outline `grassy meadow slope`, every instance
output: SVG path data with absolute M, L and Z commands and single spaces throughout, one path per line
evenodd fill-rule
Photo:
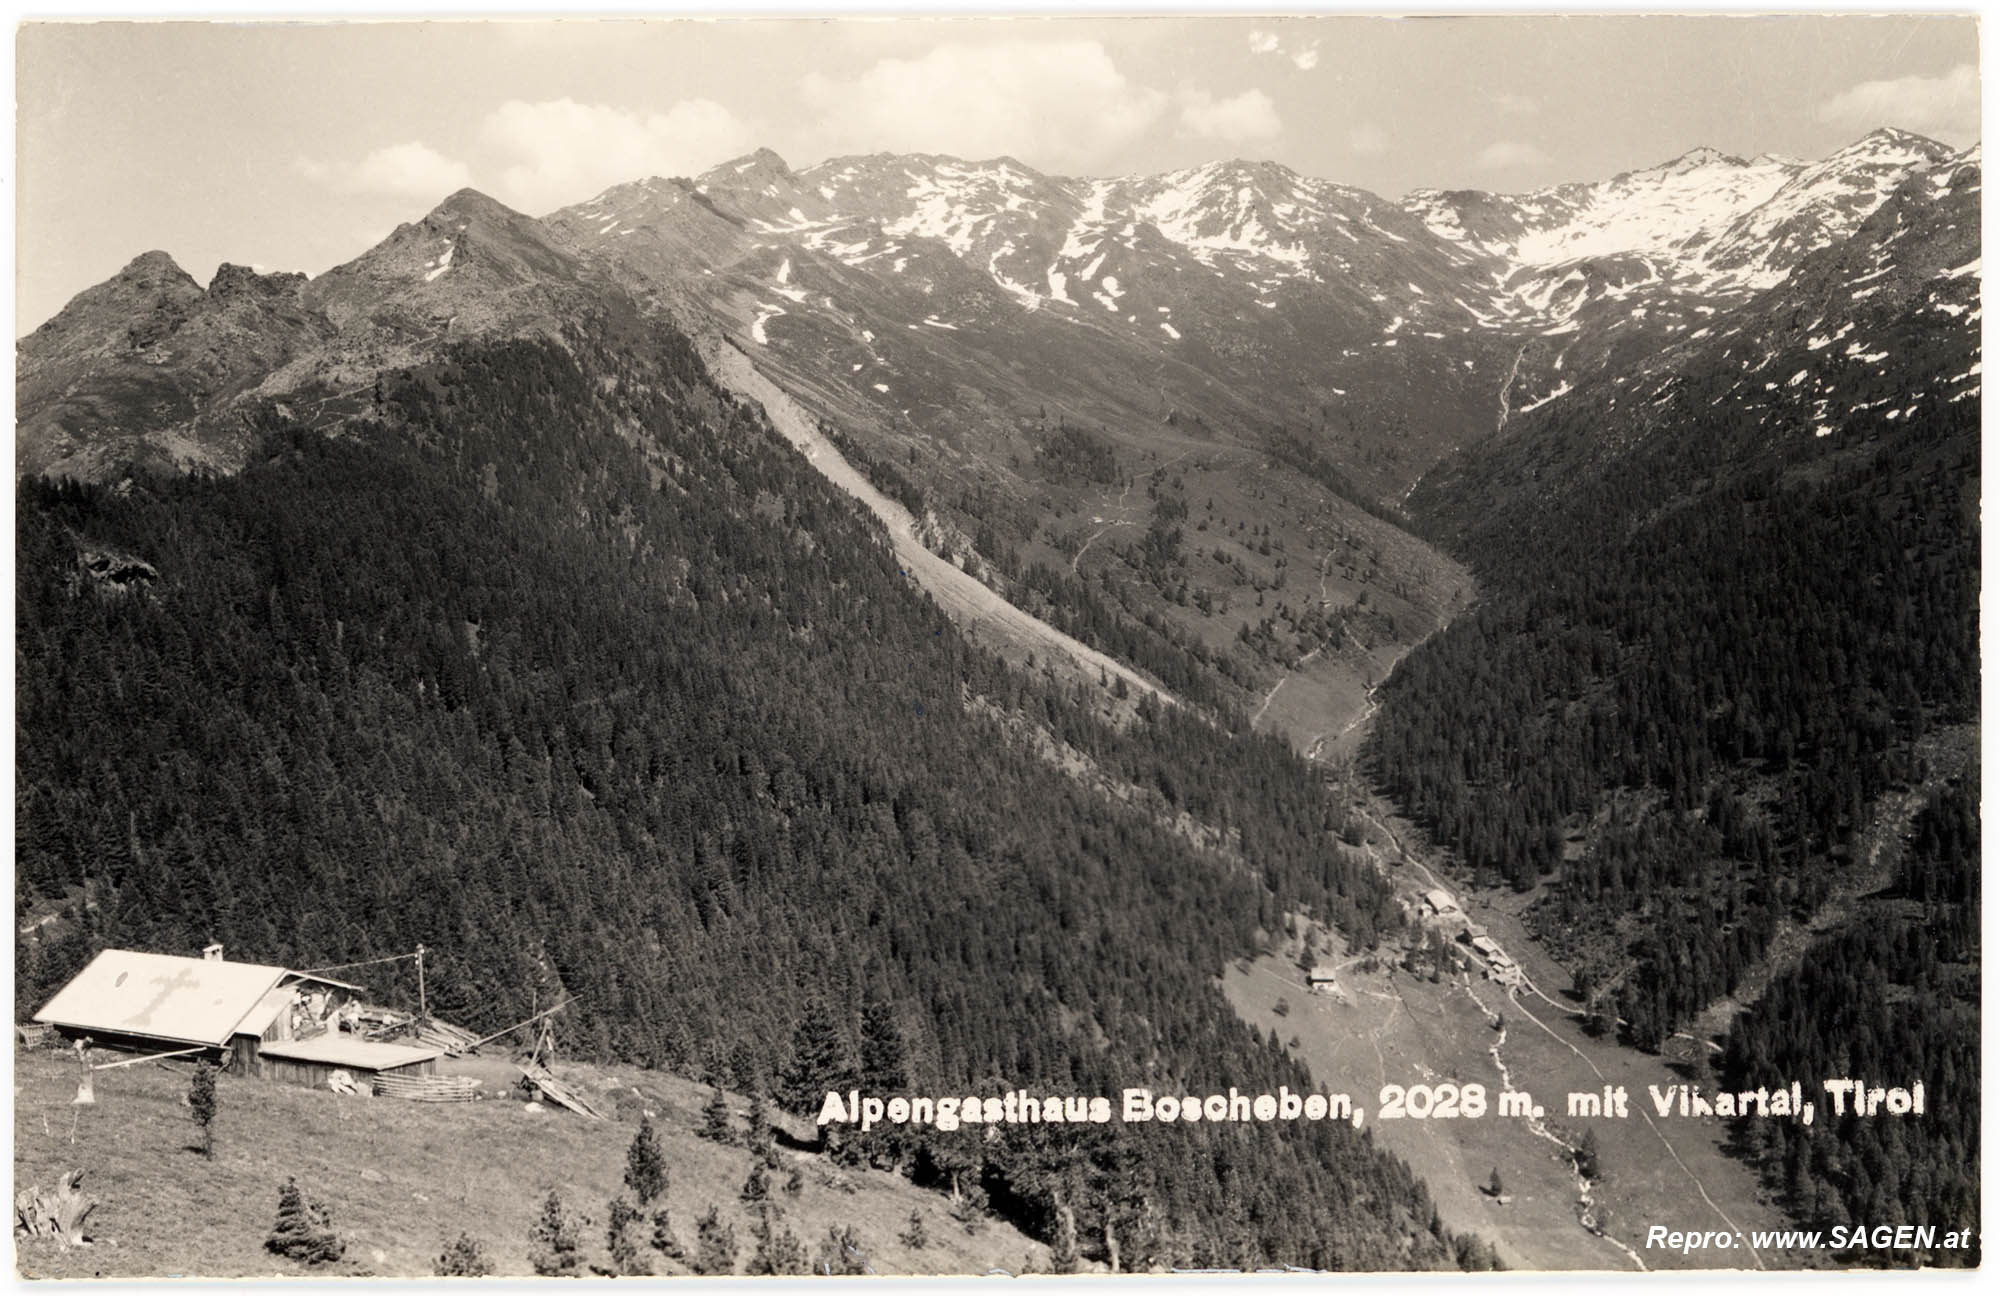
M 587 1264 L 609 1265 L 604 1226 L 609 1201 L 622 1190 L 626 1152 L 644 1110 L 652 1110 L 670 1176 L 667 1200 L 676 1240 L 693 1255 L 696 1220 L 713 1204 L 735 1230 L 740 1274 L 755 1250 L 753 1209 L 737 1199 L 752 1164 L 749 1150 L 697 1138 L 707 1089 L 671 1074 L 628 1067 L 561 1066 L 557 1070 L 616 1116 L 597 1122 L 551 1107 L 536 1113 L 502 1095 L 514 1070 L 496 1059 L 445 1060 L 445 1068 L 478 1075 L 490 1097 L 472 1104 L 428 1104 L 350 1097 L 247 1078 L 220 1078 L 214 1160 L 203 1160 L 185 1101 L 189 1068 L 179 1062 L 144 1064 L 96 1073 L 94 1106 L 72 1107 L 79 1068 L 67 1052 L 23 1051 L 15 1056 L 15 1187 L 50 1186 L 65 1171 L 82 1168 L 82 1188 L 101 1202 L 85 1225 L 96 1244 L 66 1251 L 43 1239 L 17 1241 L 17 1271 L 24 1277 L 66 1279 L 152 1277 L 430 1276 L 436 1256 L 463 1231 L 481 1242 L 498 1275 L 530 1275 L 530 1233 L 550 1189 L 560 1192 L 570 1216 L 593 1221 L 579 1232 Z M 786 1227 L 813 1253 L 832 1227 L 852 1227 L 875 1274 L 1019 1272 L 1047 1268 L 1047 1249 L 999 1219 L 983 1219 L 975 1236 L 950 1215 L 950 1200 L 885 1171 L 838 1169 L 824 1157 L 780 1147 L 780 1158 L 801 1168 L 803 1188 L 794 1198 L 780 1190 L 788 1169 L 771 1176 Z M 326 1205 L 347 1252 L 341 1261 L 314 1271 L 264 1251 L 286 1177 Z M 899 1241 L 914 1209 L 924 1218 L 928 1245 L 917 1251 Z M 687 1265 L 653 1254 L 656 1273 L 689 1273 Z M 748 1101 L 729 1095 L 739 1137 Z

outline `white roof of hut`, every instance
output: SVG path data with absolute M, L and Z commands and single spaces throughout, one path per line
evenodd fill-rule
M 244 1033 L 262 1035 L 293 1002 L 297 993 L 290 985 L 281 983 L 265 993 L 244 1018 L 238 1022 L 232 1033 Z
M 274 966 L 106 948 L 35 1014 L 34 1021 L 79 1031 L 138 1037 L 186 1045 L 222 1046 L 280 985 L 298 980 L 358 988 Z

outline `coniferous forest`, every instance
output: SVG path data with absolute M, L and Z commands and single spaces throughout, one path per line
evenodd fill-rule
M 1920 1081 L 1926 1088 L 1926 1117 L 1902 1122 L 1834 1115 L 1817 1131 L 1784 1121 L 1741 1120 L 1736 1133 L 1744 1151 L 1795 1216 L 1819 1228 L 1888 1222 L 1972 1230 L 1971 1251 L 1924 1247 L 1907 1254 L 1870 1255 L 1875 1263 L 1938 1266 L 1979 1265 L 1979 1134 L 1980 832 L 1975 776 L 1952 783 L 1930 798 L 1915 820 L 1907 856 L 1876 904 L 1841 928 L 1796 972 L 1775 982 L 1757 1004 L 1737 1021 L 1718 1069 L 1724 1086 L 1756 1087 L 1760 1076 L 1826 1074 L 1904 1086 Z
M 1900 419 L 1857 413 L 1832 441 L 1750 404 L 1726 369 L 1663 394 L 1646 422 L 1602 399 L 1583 401 L 1419 499 L 1441 538 L 1477 560 L 1481 601 L 1408 657 L 1390 680 L 1365 759 L 1388 791 L 1480 881 L 1536 892 L 1527 920 L 1568 969 L 1592 1024 L 1654 1051 L 1761 968 L 1780 932 L 1830 927 L 1733 1022 L 1719 1079 L 1752 1088 L 1772 1075 L 1923 1077 L 1950 1109 L 1895 1129 L 1850 1119 L 1836 1129 L 1743 1131 L 1738 1144 L 1803 1222 L 1920 1221 L 1965 1228 L 1976 1217 L 1978 1097 L 1977 806 L 1937 753 L 1967 744 L 1979 718 L 1979 404 L 1948 400 L 1925 378 L 1964 362 L 1914 330 L 1896 368 L 1857 394 L 1897 393 Z M 1918 794 L 1931 800 L 1912 823 L 1896 807 Z M 1924 1263 L 1965 1263 L 1965 1252 L 1937 1252 Z M 1882 849 L 1900 872 L 1875 877 Z
M 876 527 L 707 377 L 684 339 L 660 325 L 642 347 L 576 328 L 565 341 L 462 345 L 426 367 L 384 374 L 366 415 L 310 429 L 266 408 L 250 466 L 232 477 L 134 475 L 114 488 L 28 479 L 18 492 L 17 905 L 59 912 L 51 940 L 20 944 L 16 1009 L 31 1008 L 105 943 L 183 953 L 221 939 L 234 957 L 310 968 L 428 946 L 434 1011 L 490 1030 L 565 992 L 580 996 L 563 1044 L 576 1055 L 651 1063 L 746 1088 L 791 1088 L 792 1106 L 850 1082 L 928 1092 L 1114 1093 L 1129 1083 L 1175 1092 L 1308 1086 L 1303 1070 L 1233 1016 L 1212 977 L 1295 910 L 1323 918 L 1366 947 L 1401 921 L 1383 882 L 1330 846 L 1340 823 L 1318 780 L 1284 745 L 1149 705 L 1122 731 L 970 643 L 901 575 Z M 1107 1138 L 1053 1126 L 982 1141 L 976 1128 L 881 1144 L 866 1153 L 931 1183 L 969 1184 L 1041 1237 L 1074 1228 L 1087 1253 L 1123 1262 L 1376 1268 L 1482 1266 L 1486 1249 L 1443 1230 L 1409 1170 L 1349 1128 L 1204 1126 Z M 994 710 L 1032 720 L 1115 775 L 1228 834 L 1229 851 L 1198 849 L 1145 812 L 1101 800 L 1012 741 Z
M 1673 435 L 1657 437 L 1552 503 L 1540 497 L 1496 507 L 1463 497 L 1448 503 L 1475 519 L 1456 543 L 1481 557 L 1482 601 L 1410 656 L 1389 682 L 1368 757 L 1390 793 L 1483 879 L 1525 890 L 1554 882 L 1537 906 L 1543 937 L 1585 977 L 1636 961 L 1605 1003 L 1634 1042 L 1650 1048 L 1733 985 L 1786 914 L 1809 915 L 1824 898 L 1877 797 L 1922 775 L 1913 742 L 1936 727 L 1978 717 L 1978 408 L 1931 399 L 1861 453 L 1819 458 L 1795 443 L 1746 451 L 1746 428 L 1706 406 L 1699 389 L 1674 410 Z

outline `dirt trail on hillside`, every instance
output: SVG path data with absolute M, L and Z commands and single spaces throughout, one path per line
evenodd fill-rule
M 1070 563 L 1073 576 L 1080 574 L 1080 563 L 1082 558 L 1098 539 L 1112 529 L 1137 525 L 1135 521 L 1123 516 L 1128 507 L 1126 502 L 1132 488 L 1139 480 L 1151 477 L 1192 456 L 1196 451 L 1187 450 L 1171 459 L 1140 471 L 1128 479 L 1116 500 L 1108 507 L 1107 512 L 1119 513 L 1120 517 L 1106 522 L 1084 542 Z
M 1084 644 L 1011 603 L 947 559 L 930 552 L 915 537 L 915 521 L 907 509 L 878 490 L 819 431 L 814 417 L 758 370 L 748 356 L 725 341 L 704 347 L 711 371 L 729 391 L 762 407 L 775 428 L 830 482 L 862 502 L 886 527 L 899 563 L 957 624 L 981 632 L 981 640 L 1017 664 L 1030 656 L 1066 677 L 1095 685 L 1104 676 L 1124 679 L 1131 687 L 1172 703 L 1174 696 L 1115 659 Z

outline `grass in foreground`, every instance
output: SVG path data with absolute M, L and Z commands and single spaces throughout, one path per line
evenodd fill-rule
M 696 1138 L 707 1089 L 678 1077 L 630 1068 L 560 1067 L 559 1072 L 617 1118 L 596 1122 L 552 1107 L 536 1113 L 501 1094 L 515 1073 L 498 1059 L 447 1065 L 480 1077 L 490 1097 L 471 1104 L 429 1104 L 351 1097 L 226 1074 L 218 1081 L 214 1160 L 201 1157 L 199 1130 L 185 1105 L 190 1068 L 181 1062 L 149 1063 L 95 1073 L 95 1106 L 73 1107 L 79 1068 L 67 1052 L 20 1051 L 15 1062 L 15 1190 L 81 1166 L 84 1189 L 101 1202 L 86 1228 L 97 1244 L 64 1252 L 52 1243 L 22 1241 L 16 1249 L 19 1273 L 30 1278 L 332 1276 L 430 1276 L 435 1259 L 462 1231 L 480 1242 L 498 1275 L 530 1275 L 530 1232 L 551 1188 L 560 1193 L 571 1216 L 591 1221 L 579 1231 L 588 1263 L 609 1265 L 604 1226 L 611 1199 L 622 1191 L 626 1152 L 644 1110 L 652 1110 L 672 1181 L 666 1200 L 677 1240 L 693 1256 L 697 1219 L 713 1205 L 735 1230 L 740 1273 L 754 1250 L 753 1211 L 737 1199 L 752 1164 L 749 1151 Z M 773 1196 L 810 1256 L 834 1226 L 854 1229 L 869 1267 L 877 1274 L 1018 1272 L 1048 1268 L 1047 1249 L 1002 1221 L 989 1219 L 976 1237 L 950 1216 L 948 1200 L 883 1171 L 846 1171 L 852 1192 L 839 1186 L 825 1158 L 781 1149 L 786 1166 L 773 1176 Z M 335 1263 L 309 1271 L 264 1250 L 287 1176 L 327 1207 L 346 1254 Z M 929 1245 L 917 1251 L 899 1241 L 913 1209 L 923 1217 Z M 777 1190 L 795 1163 L 805 1184 L 796 1198 Z M 688 1265 L 653 1254 L 655 1273 L 689 1273 Z M 731 1097 L 739 1133 L 747 1102 Z

